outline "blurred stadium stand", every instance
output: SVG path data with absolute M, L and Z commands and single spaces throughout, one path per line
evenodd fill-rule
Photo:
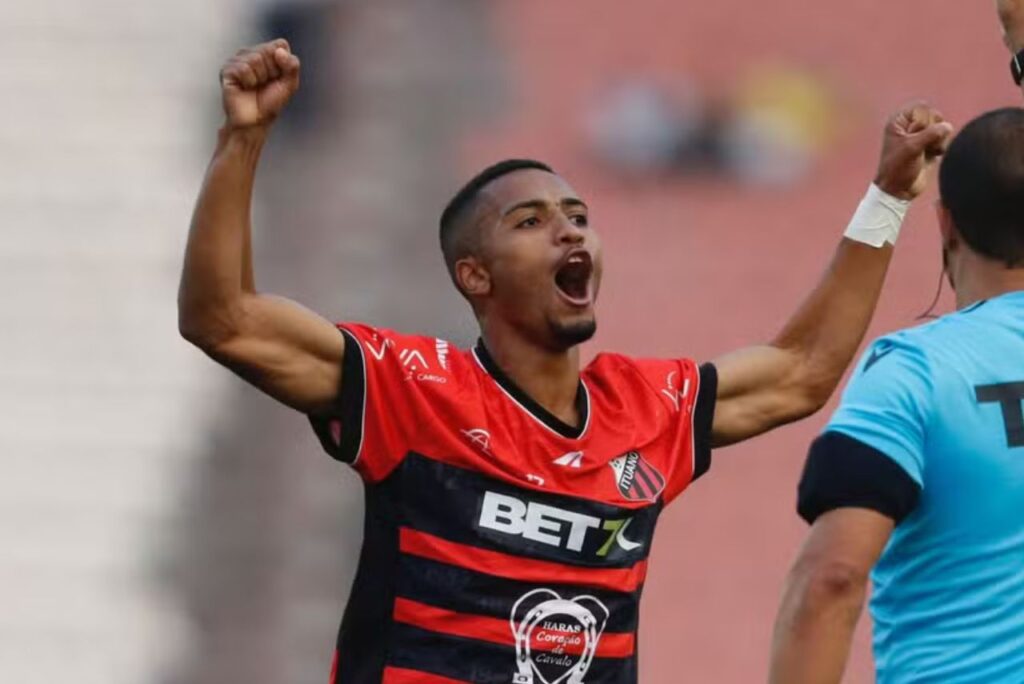
M 197 143 L 197 126 L 216 105 L 209 96 L 223 45 L 236 40 L 244 3 L 221 0 L 184 0 L 173 3 L 35 1 L 0 3 L 0 34 L 5 56 L 0 62 L 0 301 L 0 378 L 0 682 L 23 684 L 73 680 L 82 684 L 135 684 L 148 681 L 183 648 L 189 630 L 171 596 L 153 581 L 153 563 L 165 540 L 161 531 L 177 510 L 181 480 L 203 439 L 196 420 L 220 421 L 225 378 L 176 339 L 174 292 L 189 209 L 205 153 Z
M 304 684 L 325 681 L 335 632 L 360 542 L 361 494 L 357 478 L 323 456 L 302 420 L 232 379 L 177 338 L 175 291 L 189 213 L 219 122 L 216 69 L 239 45 L 272 30 L 289 32 L 305 61 L 305 97 L 274 134 L 258 184 L 255 245 L 260 287 L 297 298 L 324 315 L 472 341 L 473 325 L 444 273 L 436 244 L 436 217 L 451 191 L 480 165 L 508 155 L 551 160 L 587 197 L 606 242 L 607 270 L 596 349 L 706 357 L 768 337 L 817 275 L 873 170 L 881 120 L 901 101 L 927 95 L 957 122 L 996 104 L 1017 103 L 989 7 L 913 0 L 832 7 L 813 0 L 699 3 L 605 0 L 343 0 L 310 2 L 35 0 L 0 4 L 0 287 L 0 682 L 24 684 L 71 680 L 79 684 Z M 645 598 L 643 684 L 674 684 L 680 680 L 735 684 L 761 680 L 782 576 L 803 530 L 791 510 L 804 445 L 825 416 L 718 455 L 713 471 L 663 521 Z M 746 190 L 720 180 L 684 178 L 625 183 L 596 162 L 583 134 L 588 106 L 623 75 L 672 88 L 679 72 L 714 96 L 764 60 L 814 70 L 844 93 L 850 133 L 824 155 L 806 184 L 779 191 Z M 907 325 L 929 301 L 937 274 L 937 246 L 927 206 L 922 202 L 908 226 L 874 331 Z M 870 658 L 861 640 L 849 682 L 870 681 Z

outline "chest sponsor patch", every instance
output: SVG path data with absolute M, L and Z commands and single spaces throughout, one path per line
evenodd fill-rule
M 516 672 L 513 677 L 513 684 L 584 684 L 584 678 L 589 670 L 609 616 L 608 608 L 594 596 L 584 595 L 566 599 L 551 589 L 540 588 L 523 595 L 513 607 L 510 623 L 516 647 Z
M 633 518 L 603 519 L 550 505 L 525 500 L 515 496 L 487 491 L 484 496 L 478 521 L 478 527 L 580 554 L 584 553 L 589 531 L 594 531 L 601 545 L 597 549 L 593 543 L 589 544 L 589 554 L 604 559 L 616 546 L 627 553 L 643 548 L 644 540 L 634 541 L 624 536 Z
M 613 460 L 609 464 L 613 472 L 618 490 L 623 497 L 631 500 L 655 502 L 665 487 L 665 478 L 657 469 L 648 462 L 636 451 L 632 451 Z

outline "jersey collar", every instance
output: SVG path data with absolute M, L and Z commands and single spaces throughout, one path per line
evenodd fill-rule
M 567 424 L 543 407 L 512 381 L 501 369 L 487 350 L 481 338 L 473 349 L 474 357 L 482 368 L 509 397 L 533 418 L 550 430 L 567 439 L 579 439 L 588 429 L 590 418 L 590 402 L 589 393 L 584 382 L 580 379 L 575 400 L 578 413 L 580 417 L 580 426 L 574 426 Z

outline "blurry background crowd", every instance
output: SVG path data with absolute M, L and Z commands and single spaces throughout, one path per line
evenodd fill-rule
M 702 359 L 769 337 L 817 277 L 874 171 L 881 127 L 888 113 L 907 100 L 927 97 L 958 123 L 987 108 L 1017 103 L 992 9 L 985 3 L 886 2 L 602 0 L 38 0 L 0 4 L 0 516 L 0 681 L 21 684 L 67 681 L 83 684 L 301 684 L 326 681 L 338 622 L 360 545 L 362 492 L 356 476 L 322 455 L 304 419 L 260 396 L 187 346 L 176 332 L 176 282 L 191 208 L 219 123 L 219 62 L 245 43 L 283 34 L 303 60 L 303 85 L 266 150 L 257 191 L 254 240 L 259 287 L 293 297 L 332 319 L 365 321 L 472 343 L 473 321 L 447 280 L 437 247 L 436 220 L 450 194 L 483 164 L 509 156 L 537 156 L 563 173 L 591 205 L 593 224 L 606 240 L 607 271 L 592 354 L 601 349 Z M 645 598 L 643 683 L 760 681 L 781 581 L 803 528 L 793 512 L 796 481 L 807 445 L 825 415 L 716 455 L 712 471 L 663 517 Z M 913 211 L 873 330 L 906 326 L 928 306 L 940 274 L 939 247 L 929 205 L 933 191 Z M 871 681 L 870 657 L 863 629 L 849 681 Z

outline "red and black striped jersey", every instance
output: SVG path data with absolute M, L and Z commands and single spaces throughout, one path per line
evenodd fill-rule
M 442 340 L 347 324 L 340 327 L 346 339 L 342 388 L 333 411 L 310 419 L 324 447 L 333 457 L 353 465 L 366 483 L 365 535 L 357 573 L 339 633 L 333 684 L 406 683 L 624 684 L 637 682 L 638 606 L 655 526 L 662 508 L 710 467 L 710 435 L 717 381 L 714 367 L 687 360 L 641 360 L 601 353 L 582 371 L 577 397 L 581 426 L 566 425 L 529 398 L 499 369 L 482 344 L 465 352 Z

